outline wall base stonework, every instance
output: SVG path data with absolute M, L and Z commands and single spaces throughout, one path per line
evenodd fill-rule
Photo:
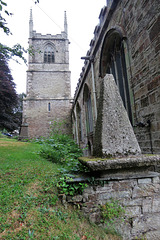
M 42 136 L 45 137 L 49 136 L 49 135 L 51 131 L 51 125 L 52 125 L 54 121 L 59 122 L 65 122 L 64 127 L 64 133 L 70 134 L 71 132 L 71 122 L 70 118 L 71 104 L 70 99 L 36 99 L 25 98 L 24 101 L 25 109 L 23 115 L 23 121 L 28 123 L 28 138 L 38 138 Z M 24 128 L 22 123 L 22 129 L 20 134 L 20 138 L 26 138 L 26 134 L 24 137 Z M 50 105 L 48 108 L 48 104 Z
M 91 221 L 96 223 L 102 225 L 101 221 L 101 214 L 100 207 L 110 201 L 117 201 L 123 207 L 125 211 L 124 216 L 124 222 L 116 222 L 113 227 L 121 234 L 124 240 L 133 239 L 140 239 L 142 237 L 148 240 L 156 240 L 160 239 L 160 173 L 155 171 L 156 167 L 160 162 L 160 155 L 155 156 L 148 156 L 148 160 L 141 161 L 141 168 L 137 163 L 137 166 L 132 167 L 124 168 L 124 161 L 119 166 L 119 170 L 118 168 L 114 170 L 111 166 L 109 170 L 103 171 L 94 171 L 90 173 L 94 179 L 96 184 L 88 184 L 88 187 L 84 190 L 83 194 L 73 197 L 69 197 L 63 198 L 63 203 L 70 202 L 68 203 L 78 204 L 81 208 L 84 214 L 89 217 Z M 83 182 L 87 181 L 87 176 L 80 178 L 72 180 L 76 182 L 82 181 Z M 150 164 L 146 164 L 146 162 L 150 162 Z M 102 182 L 105 184 L 102 187 Z M 121 159 L 118 160 L 121 162 Z M 103 225 L 105 227 L 107 226 Z
M 28 139 L 28 124 L 27 123 L 23 123 L 21 126 L 20 131 L 19 140 L 26 139 Z

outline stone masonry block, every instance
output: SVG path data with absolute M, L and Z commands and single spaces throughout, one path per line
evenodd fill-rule
M 152 204 L 152 212 L 154 213 L 159 212 L 160 215 L 160 192 L 159 195 L 154 197 Z
M 152 180 L 153 183 L 160 183 L 160 178 L 158 177 L 154 177 Z
M 157 214 L 147 214 L 144 216 L 142 216 L 133 220 L 133 225 L 132 234 L 135 236 L 137 236 L 141 234 L 142 233 L 146 233 L 150 231 L 155 231 L 160 230 L 160 215 L 159 213 Z
M 123 204 L 125 207 L 129 207 L 130 205 L 130 207 L 137 206 L 142 206 L 142 198 L 138 198 L 136 199 L 125 199 L 123 200 Z
M 160 240 L 160 230 L 158 230 L 156 231 L 147 232 L 145 235 L 145 236 L 147 240 Z
M 141 207 L 139 206 L 135 206 L 131 207 L 126 207 L 125 211 L 125 215 L 130 218 L 132 218 L 140 215 L 141 213 Z
M 145 213 L 151 213 L 152 211 L 152 204 L 153 200 L 152 197 L 148 197 L 144 199 L 143 198 L 142 211 L 143 215 Z
M 117 199 L 122 199 L 127 198 L 125 199 L 130 199 L 132 194 L 131 190 L 127 191 L 124 191 L 110 192 L 102 194 L 99 195 L 97 200 L 102 200 Z
M 143 179 L 138 179 L 138 184 L 147 184 L 151 183 L 151 178 L 147 178 Z
M 153 184 L 155 185 L 151 184 L 144 184 L 146 185 L 141 184 L 141 185 L 135 187 L 133 190 L 132 198 L 137 198 L 146 197 L 153 196 L 155 194 L 159 193 L 160 189 L 160 185 L 156 184 L 157 185 Z

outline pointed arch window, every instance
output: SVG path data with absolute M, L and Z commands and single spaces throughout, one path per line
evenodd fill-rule
M 86 118 L 86 122 L 87 132 L 88 134 L 93 133 L 93 118 L 92 109 L 91 94 L 87 85 L 85 85 L 84 90 L 84 98 L 85 108 Z
M 44 63 L 54 63 L 55 62 L 55 58 L 54 49 L 49 43 L 45 48 L 44 53 Z
M 114 29 L 109 31 L 105 38 L 104 43 L 102 48 L 100 66 L 101 76 L 104 77 L 106 73 L 113 74 L 114 78 L 119 90 L 124 106 L 126 109 L 131 123 L 133 124 L 133 120 L 131 104 L 131 99 L 130 92 L 131 92 L 128 79 L 125 55 L 125 46 L 124 41 L 121 35 L 118 31 Z
M 78 138 L 79 142 L 82 141 L 82 116 L 81 109 L 79 105 L 79 104 L 78 102 L 76 108 L 77 122 L 77 128 L 78 132 L 77 135 L 78 133 Z

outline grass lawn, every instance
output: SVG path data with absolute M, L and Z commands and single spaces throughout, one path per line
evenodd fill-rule
M 18 239 L 22 240 L 26 239 L 43 240 L 55 240 L 59 239 L 63 240 L 106 239 L 114 240 L 122 239 L 116 236 L 107 235 L 104 230 L 92 224 L 90 224 L 88 220 L 84 218 L 78 210 L 72 208 L 72 206 L 64 207 L 58 198 L 58 194 L 54 182 L 58 173 L 59 165 L 48 161 L 39 156 L 37 153 L 40 147 L 40 145 L 33 143 L 19 142 L 13 139 L 4 138 L 0 138 L 0 239 L 5 240 L 9 240 Z

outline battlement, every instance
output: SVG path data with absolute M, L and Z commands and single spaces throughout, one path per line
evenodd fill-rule
M 61 33 L 62 34 L 51 35 L 53 34 L 46 34 L 44 35 L 40 33 L 38 33 L 34 30 L 32 34 L 32 39 L 36 38 L 37 39 L 46 39 L 46 40 L 50 39 L 54 39 L 57 40 L 55 39 L 59 40 L 60 39 L 65 40 L 66 38 L 66 34 L 63 30 Z

